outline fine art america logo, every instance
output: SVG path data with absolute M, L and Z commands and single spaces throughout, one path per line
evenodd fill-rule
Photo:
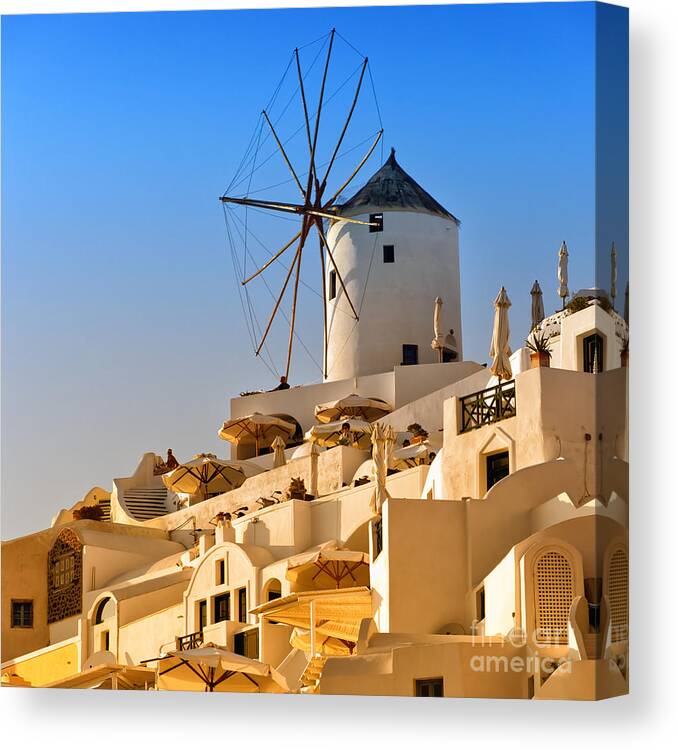
M 508 633 L 505 640 L 484 634 L 478 635 L 479 621 L 474 621 L 472 625 L 472 637 L 471 642 L 474 648 L 486 648 L 489 653 L 477 653 L 471 656 L 469 664 L 473 671 L 479 673 L 520 673 L 550 675 L 559 670 L 561 674 L 571 674 L 574 663 L 582 657 L 572 658 L 568 644 L 568 631 L 557 631 L 535 628 L 530 637 L 520 628 L 514 628 Z M 492 647 L 499 647 L 504 651 L 507 645 L 517 650 L 530 646 L 524 653 L 505 654 L 492 653 Z M 625 668 L 626 655 L 622 653 L 615 656 L 613 660 L 620 670 Z

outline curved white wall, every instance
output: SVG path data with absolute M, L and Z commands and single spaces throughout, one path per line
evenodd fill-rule
M 336 297 L 328 302 L 327 381 L 390 371 L 402 362 L 402 344 L 418 344 L 419 364 L 437 362 L 437 354 L 432 350 L 434 301 L 438 295 L 443 299 L 442 327 L 444 335 L 454 328 L 459 361 L 462 357 L 462 344 L 458 228 L 454 221 L 433 214 L 403 211 L 385 211 L 383 232 L 369 233 L 369 227 L 339 220 L 332 223 L 328 233 L 328 242 L 351 299 L 361 318 L 356 324 L 338 279 Z M 395 263 L 383 263 L 383 245 L 395 245 Z M 333 266 L 326 258 L 327 279 Z M 352 217 L 368 221 L 368 213 Z

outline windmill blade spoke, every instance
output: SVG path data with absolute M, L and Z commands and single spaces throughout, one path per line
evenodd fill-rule
M 325 247 L 329 258 L 340 282 L 341 287 L 351 308 L 351 309 L 356 320 L 360 319 L 357 313 L 348 293 L 341 275 L 334 260 L 331 250 L 323 229 L 321 220 L 317 219 L 316 224 L 320 238 Z
M 276 131 L 265 110 L 264 109 L 263 115 L 270 128 L 276 142 L 285 162 L 291 173 L 299 189 L 303 198 L 306 199 L 306 195 L 299 179 L 278 136 Z
M 327 168 L 321 184 L 321 193 L 325 187 L 330 173 L 346 133 L 353 114 L 358 101 L 360 91 L 368 62 L 368 58 L 365 58 L 361 71 L 356 90 L 352 103 L 341 133 Z
M 311 137 L 310 122 L 308 114 L 308 109 L 305 92 L 298 51 L 298 49 L 295 49 L 296 64 L 300 90 L 302 101 L 305 120 L 306 130 L 309 149 L 309 154 L 312 148 Z
M 290 368 L 294 335 L 295 329 L 296 313 L 300 275 L 301 261 L 302 256 L 301 251 L 298 254 L 296 269 L 296 274 L 294 287 L 292 307 L 290 319 L 290 324 L 287 361 L 286 364 L 285 377 L 288 378 Z M 301 246 L 303 248 L 303 242 Z
M 259 355 L 264 345 L 274 319 L 279 308 L 291 276 L 301 252 L 304 240 L 303 232 L 295 255 L 286 277 L 281 291 L 270 317 L 260 343 L 256 351 L 256 355 Z
M 329 201 L 325 204 L 324 208 L 327 208 L 332 205 L 341 192 L 347 187 L 367 161 L 380 141 L 383 134 L 383 129 L 379 131 L 373 143 L 367 153 L 349 177 L 335 193 Z
M 310 195 L 313 178 L 316 177 L 315 160 L 315 155 L 317 144 L 318 135 L 326 82 L 335 34 L 335 29 L 332 29 L 330 36 L 328 51 L 323 74 L 316 117 L 314 133 L 310 156 L 310 165 L 307 190 L 307 195 Z
M 286 203 L 262 200 L 246 198 L 240 198 L 223 196 L 219 198 L 222 203 L 230 203 L 252 207 L 268 209 L 298 214 L 303 212 L 304 206 L 297 204 Z
M 367 226 L 378 226 L 378 224 L 374 222 L 368 222 L 352 218 L 344 217 L 336 214 L 330 213 L 315 209 L 306 209 L 304 213 L 333 220 L 339 220 Z
M 249 277 L 241 282 L 242 285 L 245 285 L 251 281 L 259 275 L 271 265 L 275 261 L 300 237 L 302 232 L 300 230 L 286 245 L 268 260 L 265 264 Z

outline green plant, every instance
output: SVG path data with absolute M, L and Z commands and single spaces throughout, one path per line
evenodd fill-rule
M 411 433 L 416 437 L 420 436 L 425 438 L 428 437 L 428 433 L 419 423 L 415 422 L 407 426 L 407 431 Z
M 103 516 L 103 509 L 97 505 L 95 506 L 84 506 L 79 509 L 75 509 L 73 512 L 73 516 L 74 520 L 100 520 Z
M 532 352 L 540 354 L 543 353 L 551 355 L 551 349 L 549 345 L 550 337 L 543 332 L 535 331 L 526 339 L 526 345 Z
M 573 297 L 565 306 L 565 308 L 568 313 L 571 314 L 578 312 L 587 308 L 589 304 L 589 300 L 584 297 Z

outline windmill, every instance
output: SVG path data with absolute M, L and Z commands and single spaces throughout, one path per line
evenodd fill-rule
M 266 272 L 273 264 L 292 255 L 285 277 L 268 320 L 256 343 L 255 354 L 260 356 L 292 279 L 292 302 L 289 320 L 289 335 L 284 376 L 289 376 L 296 325 L 299 284 L 304 252 L 312 233 L 317 234 L 322 281 L 323 325 L 325 351 L 327 347 L 328 325 L 326 283 L 326 259 L 335 274 L 353 316 L 357 321 L 359 313 L 355 303 L 349 296 L 326 236 L 324 221 L 337 219 L 338 199 L 342 192 L 355 178 L 382 140 L 383 126 L 379 129 L 363 157 L 342 181 L 338 189 L 328 190 L 328 180 L 332 175 L 357 105 L 367 72 L 372 83 L 368 57 L 363 58 L 359 71 L 357 84 L 341 130 L 326 162 L 320 163 L 318 146 L 324 105 L 326 101 L 326 86 L 336 37 L 340 35 L 333 28 L 329 34 L 321 82 L 315 112 L 309 111 L 309 98 L 302 71 L 299 48 L 294 50 L 293 59 L 298 85 L 299 103 L 303 112 L 303 123 L 308 149 L 308 160 L 305 172 L 296 169 L 275 124 L 265 108 L 262 113 L 263 122 L 270 134 L 300 196 L 299 201 L 266 200 L 245 196 L 222 195 L 219 200 L 226 205 L 237 205 L 298 218 L 299 230 L 263 264 L 239 282 L 245 287 Z M 369 226 L 378 226 L 355 218 L 341 217 L 342 221 Z M 327 375 L 324 361 L 323 376 Z

